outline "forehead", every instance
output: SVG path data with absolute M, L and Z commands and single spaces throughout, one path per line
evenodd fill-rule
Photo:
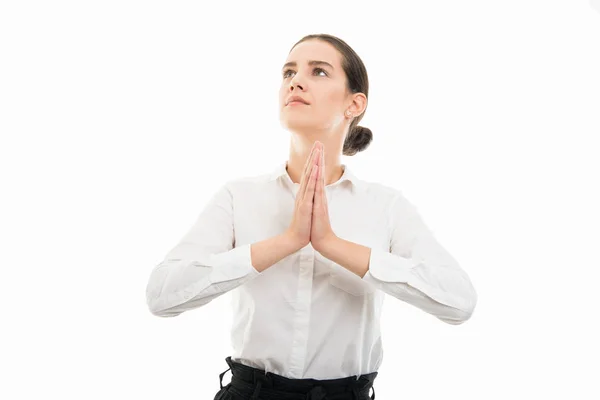
M 286 62 L 291 61 L 295 61 L 301 64 L 305 64 L 309 60 L 315 60 L 326 61 L 333 65 L 336 69 L 341 66 L 341 56 L 335 47 L 328 43 L 320 40 L 308 40 L 295 46 L 286 59 Z

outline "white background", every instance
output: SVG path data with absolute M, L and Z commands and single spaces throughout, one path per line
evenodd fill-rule
M 214 190 L 227 179 L 269 172 L 288 157 L 289 133 L 279 125 L 278 96 L 282 66 L 292 45 L 307 33 L 330 33 L 343 39 L 355 49 L 367 66 L 370 82 L 369 107 L 361 123 L 374 131 L 374 141 L 364 153 L 341 159 L 362 179 L 396 186 L 415 204 L 430 228 L 471 277 L 480 297 L 474 315 L 464 325 L 452 326 L 387 295 L 382 322 L 385 356 L 375 384 L 377 399 L 467 399 L 598 398 L 599 352 L 599 262 L 600 0 L 417 1 L 382 2 L 180 2 L 179 1 L 4 1 L 0 7 L 0 133 L 2 280 L 1 399 L 212 399 L 219 388 L 218 374 L 228 368 L 224 359 L 230 354 L 228 293 L 202 308 L 168 319 L 151 316 L 144 300 L 149 273 L 188 230 Z

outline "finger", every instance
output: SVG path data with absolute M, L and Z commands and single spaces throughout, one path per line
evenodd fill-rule
M 321 150 L 317 144 L 317 142 L 315 142 L 307 159 L 304 172 L 308 175 L 311 173 L 309 171 L 311 164 L 317 156 L 316 152 Z
M 321 154 L 321 166 L 320 170 L 321 178 L 321 199 L 320 201 L 326 211 L 327 209 L 327 202 L 325 188 L 325 167 L 324 148 Z
M 307 183 L 307 188 L 303 198 L 304 201 L 308 201 L 312 203 L 314 197 L 314 193 L 316 182 L 317 181 L 316 176 L 318 171 L 318 167 L 319 166 L 315 165 L 311 172 L 310 178 L 308 184 Z
M 316 145 L 313 145 L 311 152 L 307 158 L 301 177 L 300 186 L 299 191 L 300 189 L 300 193 L 304 193 L 306 186 L 306 182 L 309 180 L 310 176 L 310 172 L 312 164 L 315 154 Z
M 301 181 L 301 184 L 299 189 L 300 193 L 302 193 L 306 192 L 307 183 L 310 181 L 311 174 L 313 169 L 316 162 L 319 158 L 317 152 L 320 150 L 316 149 L 315 149 L 311 157 L 309 157 L 310 162 L 309 162 L 307 170 Z
M 310 153 L 305 162 L 305 164 L 303 170 L 303 175 L 306 174 L 309 168 L 311 159 L 312 159 L 314 154 L 314 150 L 316 149 L 316 145 L 313 145 L 313 146 Z
M 321 183 L 323 174 L 322 171 L 322 165 L 320 162 L 317 169 L 318 169 L 316 180 L 315 191 L 313 208 L 321 207 L 322 205 L 322 194 L 323 188 Z

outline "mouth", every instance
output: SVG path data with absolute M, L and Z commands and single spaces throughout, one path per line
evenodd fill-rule
M 288 102 L 287 106 L 294 106 L 303 105 L 307 105 L 307 104 L 300 101 L 293 101 L 289 103 Z

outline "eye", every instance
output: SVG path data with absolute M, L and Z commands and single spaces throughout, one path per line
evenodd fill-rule
M 327 76 L 328 75 L 326 71 L 324 69 L 320 68 L 316 68 L 313 70 L 318 71 L 316 70 L 321 71 Z
M 315 67 L 313 71 L 319 71 L 324 73 L 326 77 L 327 76 L 328 76 L 327 72 L 324 69 L 320 68 L 317 67 L 316 69 Z M 293 72 L 293 70 L 289 69 L 288 69 L 283 72 L 283 78 L 287 78 L 288 76 L 288 72 Z

